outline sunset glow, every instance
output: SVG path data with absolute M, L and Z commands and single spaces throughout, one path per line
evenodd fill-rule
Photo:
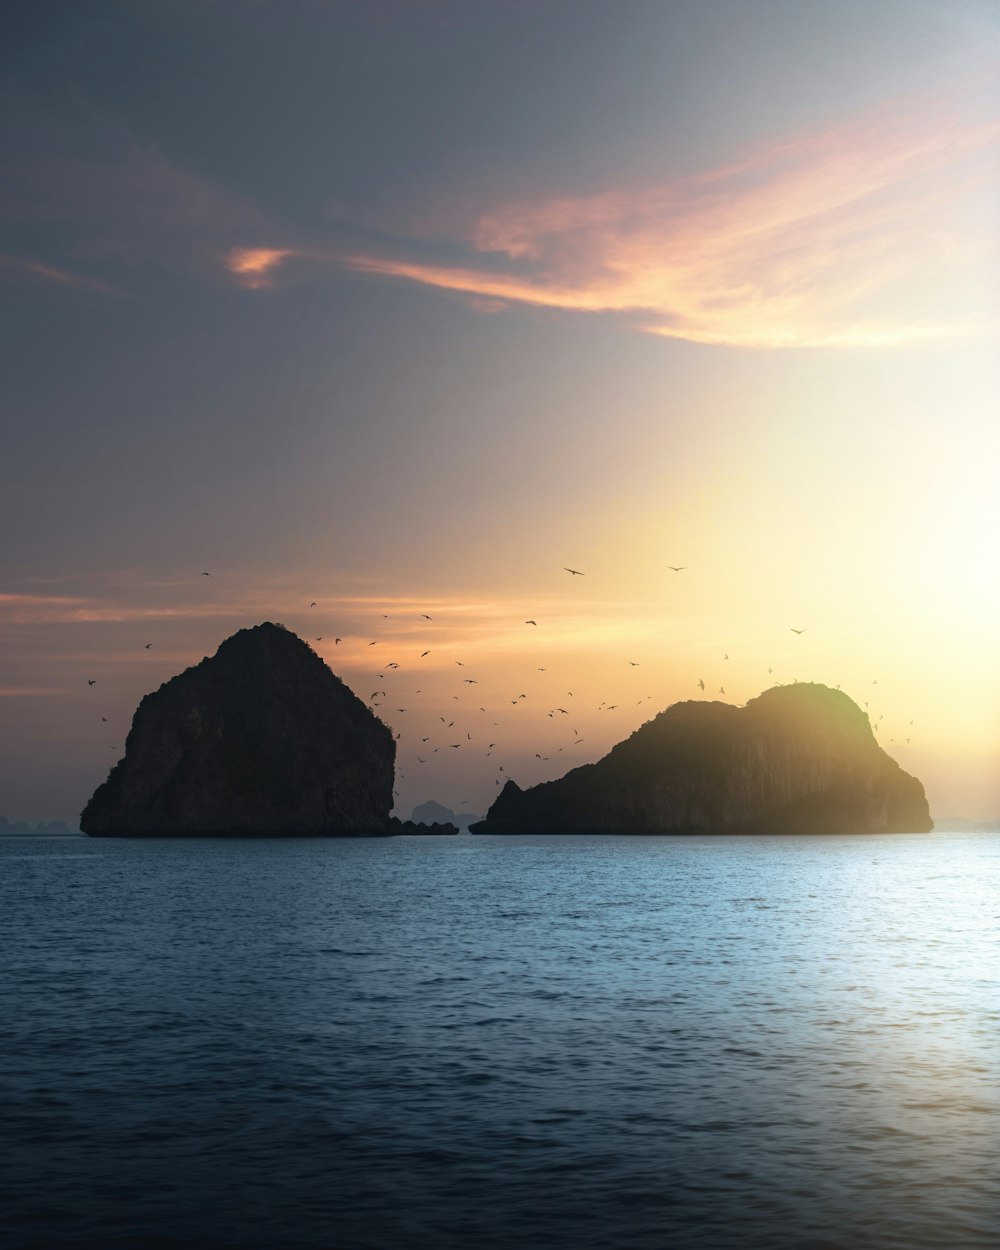
M 139 699 L 244 626 L 271 619 L 294 629 L 397 732 L 399 813 L 429 797 L 487 808 L 502 773 L 526 785 L 596 758 L 672 701 L 713 698 L 741 704 L 779 681 L 837 684 L 867 710 L 883 746 L 926 784 L 935 813 L 1000 816 L 1000 669 L 995 654 L 998 425 L 1000 129 L 995 98 L 996 23 L 893 9 L 872 17 L 864 41 L 840 10 L 760 23 L 730 5 L 726 25 L 687 5 L 590 8 L 562 80 L 537 32 L 554 14 L 478 8 L 327 6 L 293 19 L 264 4 L 240 12 L 239 39 L 303 63 L 296 89 L 214 58 L 200 11 L 167 17 L 215 69 L 194 83 L 163 62 L 160 96 L 123 83 L 118 97 L 83 57 L 66 92 L 14 84 L 0 284 L 18 299 L 7 350 L 6 534 L 13 535 L 0 593 L 4 811 L 71 818 L 116 757 Z M 135 38 L 155 61 L 174 38 L 136 14 Z M 463 732 L 460 749 L 435 736 L 448 725 Z

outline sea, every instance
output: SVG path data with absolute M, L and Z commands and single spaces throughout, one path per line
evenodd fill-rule
M 795 837 L 454 836 L 316 840 L 4 838 L 0 845 L 0 1243 L 8 1250 L 66 1247 L 309 1250 L 997 1250 L 1000 1240 L 1000 835 L 944 832 L 918 835 Z

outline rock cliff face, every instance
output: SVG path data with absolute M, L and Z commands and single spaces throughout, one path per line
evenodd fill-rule
M 866 714 L 846 695 L 822 685 L 801 683 L 768 690 L 741 708 L 716 702 L 686 702 L 671 706 L 596 763 L 576 768 L 561 779 L 523 791 L 510 780 L 473 833 L 649 832 L 654 833 L 817 833 L 924 832 L 933 828 L 923 788 L 877 745 Z
M 91 836 L 176 835 L 331 835 L 387 832 L 394 776 L 395 744 L 391 733 L 300 638 L 278 625 L 267 623 L 238 632 L 222 643 L 214 656 L 176 676 L 139 703 L 123 756 L 81 814 L 81 830 Z

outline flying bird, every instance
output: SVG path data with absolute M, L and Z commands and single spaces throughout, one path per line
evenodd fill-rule
M 478 684 L 478 681 L 475 679 L 464 679 L 464 684 Z
M 151 643 L 147 643 L 146 645 L 145 643 L 144 649 L 150 649 L 152 645 Z
M 92 686 L 96 683 L 96 679 L 88 679 L 88 686 Z
M 798 636 L 805 632 L 805 629 L 798 629 L 790 626 L 790 632 L 795 632 Z
M 537 626 L 537 622 L 533 620 L 527 620 L 523 623 L 530 625 Z
M 423 619 L 430 620 L 434 619 L 432 617 L 426 614 L 421 614 Z
M 314 607 L 318 605 L 315 603 L 317 602 L 313 601 L 310 603 L 310 607 Z
M 639 666 L 639 662 L 634 662 L 630 661 L 628 662 L 630 666 Z
M 202 572 L 201 575 L 204 576 L 211 576 L 211 572 Z
M 705 684 L 703 679 L 699 679 L 698 684 L 699 688 L 703 691 L 705 690 Z
M 585 575 L 585 573 L 563 565 L 565 571 L 569 572 L 572 575 Z
M 336 646 L 337 645 L 342 641 L 342 637 L 335 637 L 334 641 Z
M 671 570 L 676 572 L 685 570 L 688 566 L 667 566 L 667 568 Z
M 426 651 L 425 651 L 421 654 L 420 658 L 423 658 L 430 654 L 430 650 Z

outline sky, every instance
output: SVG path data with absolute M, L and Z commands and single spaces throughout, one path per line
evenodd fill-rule
M 867 710 L 881 746 L 925 784 L 933 815 L 1000 818 L 1000 659 L 997 655 L 1000 401 L 1000 3 L 972 0 L 614 0 L 9 0 L 0 17 L 0 815 L 71 822 L 121 753 L 137 701 L 242 627 L 273 619 L 298 632 L 397 733 L 397 813 L 429 799 L 481 815 L 508 776 L 527 786 L 593 760 L 672 702 L 706 697 L 741 704 L 779 681 L 838 685 Z

